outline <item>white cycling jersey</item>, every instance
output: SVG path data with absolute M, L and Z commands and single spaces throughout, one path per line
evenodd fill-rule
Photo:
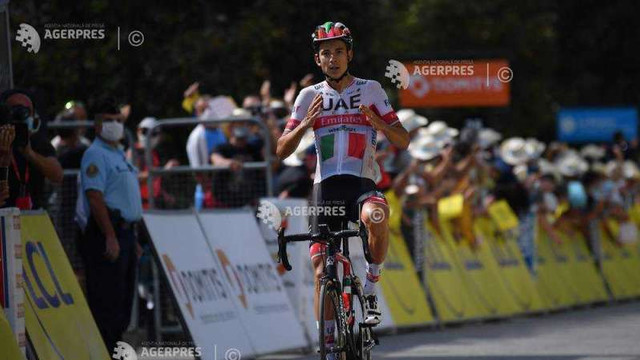
M 376 149 L 377 133 L 365 116 L 359 110 L 360 105 L 368 106 L 389 125 L 395 124 L 399 119 L 390 105 L 386 94 L 377 81 L 354 78 L 352 82 L 340 93 L 329 85 L 326 81 L 304 88 L 296 99 L 291 117 L 287 124 L 286 129 L 293 130 L 306 116 L 313 99 L 319 92 L 323 96 L 323 110 L 313 124 L 317 157 L 316 175 L 313 183 L 317 183 L 331 176 L 345 174 L 368 178 L 375 181 L 376 173 L 379 169 L 374 157 Z

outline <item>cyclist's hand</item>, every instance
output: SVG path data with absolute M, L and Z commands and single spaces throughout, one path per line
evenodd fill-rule
M 384 128 L 385 122 L 376 114 L 368 107 L 364 105 L 360 105 L 359 108 L 360 112 L 362 112 L 375 130 L 378 131 L 382 130 Z
M 321 94 L 317 94 L 314 98 L 310 106 L 307 114 L 299 126 L 303 126 L 303 129 L 307 129 L 312 127 L 316 119 L 322 111 L 322 102 L 323 102 Z

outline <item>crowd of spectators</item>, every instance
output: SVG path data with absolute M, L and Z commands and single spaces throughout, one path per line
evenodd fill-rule
M 640 172 L 637 166 L 638 144 L 636 139 L 626 139 L 621 132 L 616 133 L 610 143 L 585 144 L 576 149 L 557 142 L 545 144 L 535 139 L 505 138 L 496 130 L 473 124 L 457 130 L 440 120 L 432 121 L 410 109 L 400 109 L 396 113 L 410 134 L 411 142 L 407 150 L 398 150 L 379 134 L 376 158 L 380 169 L 377 186 L 384 191 L 392 191 L 402 203 L 402 231 L 411 251 L 413 247 L 413 218 L 417 210 L 423 211 L 438 226 L 438 201 L 459 194 L 464 197 L 465 210 L 454 229 L 455 237 L 472 245 L 482 241 L 472 231 L 470 218 L 485 213 L 492 202 L 505 199 L 520 220 L 521 232 L 532 237 L 535 218 L 553 241 L 562 241 L 555 231 L 568 225 L 587 232 L 589 220 L 604 216 L 616 218 L 632 235 L 628 211 L 635 203 L 640 187 Z M 177 127 L 162 127 L 156 118 L 128 119 L 127 124 L 136 123 L 134 135 L 123 141 L 127 155 L 137 167 L 144 209 L 148 207 L 152 196 L 155 208 L 181 208 L 193 206 L 200 208 L 222 208 L 255 205 L 259 197 L 266 195 L 268 183 L 274 196 L 309 198 L 315 172 L 316 156 L 313 132 L 308 131 L 295 153 L 280 163 L 274 158 L 275 143 L 283 131 L 298 90 L 313 84 L 313 75 L 307 75 L 284 91 L 282 98 L 272 96 L 271 84 L 266 80 L 259 91 L 243 98 L 239 107 L 231 97 L 201 94 L 198 82 L 187 87 L 181 104 L 187 118 L 196 119 L 196 125 Z M 63 169 L 71 170 L 80 168 L 80 161 L 93 136 L 87 127 L 63 126 L 66 122 L 87 120 L 91 116 L 82 101 L 69 101 L 50 125 L 51 144 Z M 150 166 L 161 169 L 214 167 L 212 171 L 185 172 L 193 186 L 185 187 L 172 181 L 185 182 L 185 176 L 157 175 L 148 183 Z M 63 182 L 64 194 L 56 194 L 64 209 L 72 209 L 77 187 L 75 176 L 65 176 Z M 519 242 L 526 258 L 532 263 L 532 240 L 523 235 Z M 271 158 L 272 181 L 267 181 L 265 169 L 246 165 L 261 162 Z M 257 118 L 262 125 L 247 121 L 221 122 L 206 120 Z M 119 110 L 128 118 L 131 108 L 123 105 Z M 147 163 L 146 148 L 151 150 L 151 164 Z M 46 199 L 34 199 L 35 203 L 44 206 Z

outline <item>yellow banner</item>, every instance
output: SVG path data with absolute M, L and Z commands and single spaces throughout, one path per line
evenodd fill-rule
M 31 341 L 39 359 L 108 359 L 109 356 L 71 267 L 47 213 L 21 215 L 22 231 L 26 327 Z
M 19 348 L 14 335 L 8 322 L 4 315 L 4 310 L 0 306 L 0 360 L 19 360 L 24 358 Z
M 464 205 L 464 198 L 462 194 L 457 194 L 438 200 L 438 215 L 440 219 L 446 220 L 459 217 L 461 216 L 463 211 Z
M 608 296 L 603 278 L 597 268 L 593 257 L 589 251 L 586 240 L 580 232 L 575 229 L 567 232 L 558 232 L 572 261 L 571 262 L 572 270 L 570 279 L 578 292 L 581 299 L 584 303 L 590 303 L 604 301 L 608 300 Z
M 390 221 L 390 227 L 389 248 L 380 282 L 388 306 L 390 310 L 393 321 L 396 326 L 414 326 L 432 323 L 434 319 L 427 301 L 425 292 L 421 285 L 400 229 L 399 217 L 397 221 Z M 390 191 L 385 195 L 389 203 L 392 218 L 395 214 L 400 217 L 402 208 L 394 192 Z
M 517 240 L 514 234 L 510 232 L 500 232 L 490 218 L 486 217 L 480 217 L 475 220 L 474 225 L 477 233 L 481 235 L 489 249 L 491 260 L 485 261 L 488 266 L 497 268 L 498 275 L 495 280 L 499 280 L 506 291 L 517 307 L 517 312 L 525 313 L 528 312 L 535 312 L 543 309 L 544 307 L 533 278 L 527 268 L 522 258 L 520 250 L 517 244 Z
M 603 275 L 608 284 L 613 296 L 617 299 L 624 299 L 640 295 L 640 263 L 638 253 L 636 249 L 637 244 L 621 245 L 615 239 L 618 234 L 618 223 L 612 220 L 608 220 L 600 223 L 600 242 L 602 254 L 602 269 Z
M 490 216 L 497 226 L 499 230 L 504 232 L 516 229 L 518 228 L 519 224 L 518 218 L 505 200 L 501 200 L 496 202 L 495 202 L 488 207 L 488 211 Z
M 487 314 L 473 300 L 473 293 L 469 290 L 459 267 L 456 262 L 456 256 L 429 221 L 425 219 L 425 260 L 424 271 L 427 291 L 432 300 L 440 322 L 457 322 L 462 320 L 479 318 Z
M 500 278 L 497 266 L 492 266 L 490 251 L 483 237 L 475 231 L 473 236 L 479 236 L 479 240 L 473 242 L 473 247 L 469 241 L 465 241 L 461 229 L 455 228 L 451 222 L 442 222 L 441 227 L 443 236 L 452 252 L 456 254 L 457 264 L 469 290 L 473 295 L 473 300 L 479 308 L 483 310 L 482 316 L 498 317 L 512 314 L 518 311 L 518 307 L 501 282 L 496 280 Z
M 571 266 L 570 262 L 571 260 L 567 254 L 562 244 L 555 244 L 544 232 L 540 226 L 536 226 L 536 236 L 535 240 L 536 244 L 537 266 L 536 270 L 537 278 L 537 283 L 539 291 L 544 300 L 550 308 L 561 308 L 570 306 L 581 303 L 579 295 L 570 277 Z

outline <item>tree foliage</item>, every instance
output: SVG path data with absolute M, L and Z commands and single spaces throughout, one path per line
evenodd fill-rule
M 492 54 L 509 58 L 514 70 L 511 107 L 505 108 L 422 109 L 430 118 L 440 118 L 458 126 L 468 116 L 482 116 L 488 124 L 510 134 L 538 136 L 550 141 L 555 132 L 555 112 L 559 106 L 580 106 L 637 105 L 639 98 L 639 63 L 636 58 L 640 29 L 636 24 L 639 4 L 633 1 L 512 1 L 504 0 L 482 1 L 433 0 L 395 1 L 297 1 L 271 0 L 221 2 L 170 2 L 93 0 L 76 4 L 55 0 L 43 4 L 34 0 L 24 0 L 10 3 L 12 29 L 24 22 L 42 30 L 49 23 L 103 23 L 107 32 L 105 40 L 44 40 L 39 54 L 28 53 L 13 41 L 14 81 L 18 86 L 35 89 L 41 104 L 40 111 L 51 116 L 70 98 L 91 102 L 107 93 L 133 105 L 133 123 L 144 116 L 173 117 L 185 115 L 180 106 L 183 90 L 193 81 L 201 81 L 204 93 L 232 95 L 238 102 L 247 94 L 256 93 L 263 79 L 270 79 L 276 97 L 292 82 L 310 71 L 320 75 L 313 61 L 309 35 L 315 26 L 328 20 L 342 21 L 350 27 L 355 38 L 355 57 L 351 67 L 355 75 L 378 80 L 386 87 L 391 98 L 396 100 L 395 89 L 383 76 L 388 59 L 422 58 L 435 54 Z M 141 47 L 131 47 L 125 37 L 132 30 L 143 31 L 145 38 Z M 117 27 L 121 30 L 121 51 L 117 50 Z

